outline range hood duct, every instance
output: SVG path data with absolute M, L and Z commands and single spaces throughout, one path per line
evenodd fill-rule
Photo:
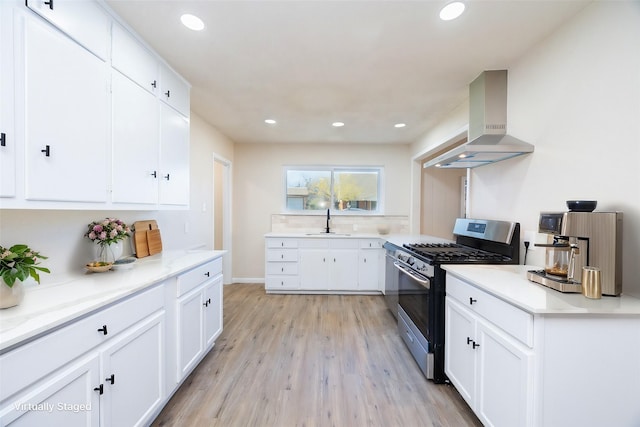
M 469 105 L 470 115 L 469 119 L 468 142 L 453 149 L 425 163 L 424 168 L 430 167 L 447 168 L 472 168 L 497 162 L 534 151 L 533 145 L 506 134 L 507 104 L 507 70 L 496 70 L 482 72 L 469 86 Z

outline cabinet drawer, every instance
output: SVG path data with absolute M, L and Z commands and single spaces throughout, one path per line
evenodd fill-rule
M 345 239 L 331 238 L 330 241 L 330 246 L 331 248 L 340 249 L 356 249 L 359 247 L 359 243 L 358 239 Z
M 469 309 L 480 315 L 495 325 L 530 347 L 533 347 L 533 316 L 530 314 L 514 306 L 475 287 L 466 283 L 454 276 L 447 274 L 446 279 L 446 289 L 447 295 L 455 299 Z
M 381 249 L 383 244 L 382 240 L 378 239 L 363 239 L 365 240 L 360 240 L 360 248 L 363 249 Z
M 163 307 L 164 303 L 164 286 L 156 286 L 151 289 L 76 321 L 0 356 L 0 374 L 3 384 L 0 388 L 0 402 L 51 372 L 124 331 L 137 322 Z M 107 334 L 100 330 L 106 328 Z
M 276 238 L 267 238 L 266 240 L 267 248 L 298 248 L 298 239 Z
M 267 275 L 298 275 L 298 263 L 288 262 L 268 262 L 267 265 Z
M 280 250 L 274 249 L 267 251 L 267 262 L 275 262 L 279 261 L 288 262 L 298 262 L 298 249 L 282 249 Z
M 179 297 L 190 291 L 206 281 L 222 273 L 222 258 L 217 258 L 217 259 L 210 261 L 182 274 L 177 277 L 177 296 Z
M 96 2 L 84 1 L 56 0 L 51 2 L 43 0 L 26 0 L 27 7 L 51 23 L 88 50 L 103 60 L 107 59 L 110 20 L 105 12 L 100 8 Z
M 265 279 L 265 285 L 266 289 L 276 290 L 285 289 L 289 290 L 298 289 L 300 284 L 298 276 L 272 276 Z

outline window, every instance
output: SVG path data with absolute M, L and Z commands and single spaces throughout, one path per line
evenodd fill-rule
M 285 205 L 287 211 L 320 211 L 328 209 L 346 213 L 377 214 L 381 213 L 381 188 L 382 168 L 346 168 L 330 167 L 320 168 L 290 167 L 285 169 Z

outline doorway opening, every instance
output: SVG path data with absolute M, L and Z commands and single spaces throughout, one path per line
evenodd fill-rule
M 213 220 L 213 249 L 227 251 L 223 257 L 223 283 L 228 284 L 232 282 L 232 264 L 231 211 L 231 203 L 232 199 L 231 194 L 231 171 L 232 165 L 230 161 L 214 153 L 213 164 L 213 206 L 212 210 Z

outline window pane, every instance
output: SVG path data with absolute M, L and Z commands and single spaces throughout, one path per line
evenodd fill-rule
M 330 208 L 331 192 L 331 171 L 297 170 L 288 170 L 286 177 L 286 185 L 287 189 L 286 198 L 287 209 L 298 210 L 320 210 Z
M 356 210 L 373 211 L 377 210 L 378 196 L 378 171 L 334 171 L 334 209 L 341 210 L 358 211 Z

